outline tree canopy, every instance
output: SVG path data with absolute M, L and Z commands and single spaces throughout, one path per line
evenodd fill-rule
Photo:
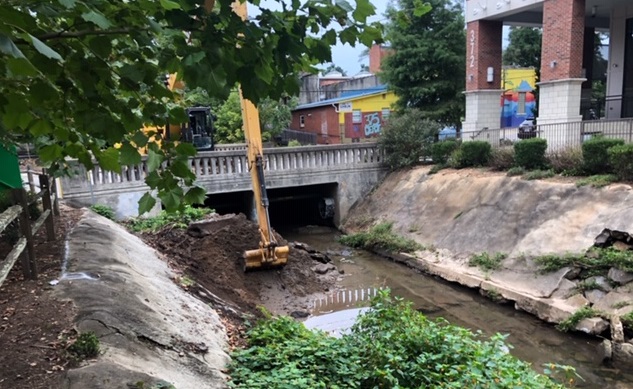
M 277 99 L 285 93 L 295 94 L 299 90 L 298 73 L 306 70 L 316 72 L 315 64 L 331 62 L 331 46 L 338 42 L 370 45 L 381 38 L 380 24 L 367 24 L 367 17 L 374 14 L 375 9 L 368 0 L 356 0 L 354 7 L 344 0 L 276 1 L 282 5 L 279 11 L 264 8 L 256 0 L 257 15 L 245 21 L 232 11 L 232 0 L 146 0 L 124 1 L 94 0 L 57 0 L 28 2 L 9 0 L 0 5 L 0 142 L 5 145 L 26 142 L 34 143 L 41 161 L 58 174 L 70 170 L 69 157 L 91 169 L 94 157 L 104 169 L 119 172 L 122 165 L 138 164 L 142 158 L 137 147 L 146 147 L 149 173 L 146 182 L 168 210 L 180 209 L 183 197 L 187 202 L 202 201 L 205 191 L 194 186 L 195 177 L 188 167 L 187 158 L 196 152 L 191 145 L 181 143 L 176 145 L 140 130 L 145 124 L 158 126 L 186 121 L 186 115 L 181 106 L 174 104 L 175 93 L 165 87 L 165 74 L 175 74 L 190 88 L 202 88 L 209 98 L 225 99 L 236 84 L 241 84 L 244 96 L 256 103 L 266 97 Z M 150 210 L 156 200 L 148 194 L 140 202 L 140 212 Z M 170 161 L 167 168 L 161 168 L 166 160 Z
M 347 76 L 347 72 L 341 67 L 332 63 L 324 70 L 323 70 L 322 74 L 325 75 L 331 72 L 338 72 L 342 74 L 343 76 Z
M 386 40 L 390 43 L 393 53 L 384 60 L 381 77 L 395 92 L 399 98 L 398 102 L 399 108 L 418 108 L 426 118 L 448 125 L 460 125 L 464 110 L 465 66 L 466 47 L 463 15 L 461 3 L 451 0 L 430 0 L 426 2 L 430 6 L 430 10 L 422 10 L 419 6 L 420 0 L 397 0 L 395 6 L 387 9 L 388 25 L 386 29 Z
M 541 50 L 542 32 L 540 28 L 530 27 L 522 27 L 514 26 L 510 28 L 509 39 L 509 43 L 503 54 L 503 61 L 504 65 L 508 66 L 531 67 L 535 69 L 538 75 L 540 73 L 541 59 Z

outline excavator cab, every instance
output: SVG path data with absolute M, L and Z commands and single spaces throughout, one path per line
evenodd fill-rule
M 213 138 L 214 130 L 214 117 L 211 113 L 210 107 L 191 107 L 187 109 L 188 119 L 189 117 L 188 123 L 183 124 L 183 128 L 181 131 L 182 140 L 191 144 L 199 151 L 208 151 L 213 150 L 214 144 Z

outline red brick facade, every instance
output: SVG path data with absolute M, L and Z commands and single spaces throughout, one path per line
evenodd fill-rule
M 468 91 L 491 89 L 500 89 L 502 57 L 502 22 L 498 21 L 479 20 L 468 23 L 467 28 L 466 89 Z M 487 74 L 489 66 L 493 68 L 493 81 L 487 82 Z
M 542 82 L 572 78 L 582 78 L 582 65 L 583 57 L 585 0 L 545 0 L 543 7 L 543 23 L 541 77 Z
M 341 138 L 338 115 L 332 105 L 318 107 L 293 111 L 292 116 L 292 121 L 290 127 L 293 130 L 313 133 L 317 135 L 317 144 L 341 144 Z M 301 122 L 303 116 L 303 126 Z
M 376 74 L 380 71 L 381 67 L 381 63 L 385 57 L 391 54 L 391 49 L 387 47 L 376 44 L 373 44 L 369 51 L 369 72 Z

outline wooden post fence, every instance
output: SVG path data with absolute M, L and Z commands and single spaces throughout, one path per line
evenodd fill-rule
M 29 196 L 24 188 L 10 190 L 14 205 L 10 207 L 0 214 L 0 233 L 9 227 L 14 227 L 11 222 L 18 221 L 18 239 L 11 250 L 4 259 L 0 258 L 0 287 L 17 261 L 21 256 L 22 268 L 25 279 L 37 280 L 38 274 L 35 252 L 34 236 L 44 223 L 46 226 L 46 236 L 48 241 L 55 240 L 55 216 L 59 216 L 59 207 L 55 182 L 46 172 L 39 174 L 29 170 L 27 172 L 29 188 L 39 187 L 39 192 L 33 196 Z M 31 222 L 29 208 L 41 200 L 43 211 L 36 221 Z M 39 185 L 34 184 L 33 175 L 39 176 Z

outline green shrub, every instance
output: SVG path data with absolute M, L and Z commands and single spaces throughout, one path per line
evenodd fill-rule
M 288 147 L 295 147 L 302 146 L 300 142 L 299 141 L 295 139 L 292 139 L 288 141 Z
M 389 291 L 382 290 L 372 302 L 371 308 L 360 316 L 349 333 L 337 338 L 320 331 L 310 331 L 301 323 L 286 317 L 272 318 L 261 321 L 247 333 L 247 347 L 233 352 L 229 366 L 230 388 L 289 388 L 304 389 L 327 388 L 351 389 L 374 388 L 486 388 L 561 389 L 565 387 L 546 376 L 538 374 L 529 363 L 521 361 L 506 351 L 505 336 L 497 334 L 486 340 L 480 334 L 451 324 L 444 319 L 430 319 L 414 309 L 412 304 L 391 296 Z M 573 368 L 547 364 L 551 368 L 559 368 L 568 374 L 565 383 L 570 383 L 571 375 L 575 374 Z
M 582 171 L 583 162 L 582 149 L 577 147 L 574 147 L 548 152 L 546 156 L 547 164 L 558 174 L 563 174 L 571 176 L 576 175 L 581 175 Z
M 600 312 L 592 308 L 588 307 L 582 307 L 568 318 L 559 323 L 556 327 L 559 330 L 563 332 L 567 332 L 574 329 L 579 322 L 584 319 L 593 317 L 600 316 Z
M 94 204 L 89 208 L 93 211 L 98 214 L 111 220 L 115 220 L 115 214 L 114 210 L 110 207 L 106 205 L 100 204 Z
M 493 149 L 488 163 L 488 166 L 494 170 L 499 171 L 504 171 L 509 169 L 513 167 L 515 163 L 514 158 L 514 148 L 504 147 L 502 148 Z
M 535 170 L 525 173 L 524 178 L 528 180 L 534 180 L 539 179 L 550 178 L 555 176 L 555 173 L 551 170 Z
M 520 176 L 526 173 L 526 170 L 522 167 L 520 167 L 516 166 L 518 167 L 513 167 L 508 170 L 507 175 L 508 176 L 510 177 L 515 176 Z
M 89 358 L 93 358 L 99 355 L 100 347 L 100 343 L 98 338 L 94 332 L 90 331 L 85 333 L 80 334 L 76 341 L 70 346 L 67 350 L 73 354 L 81 360 Z
M 546 167 L 547 162 L 545 156 L 545 152 L 547 148 L 547 140 L 540 138 L 532 138 L 530 139 L 526 139 L 519 142 L 515 143 L 514 147 L 515 155 L 515 161 L 517 166 L 523 167 L 528 170 L 533 169 L 538 169 Z
M 630 330 L 633 330 L 633 311 L 632 311 L 620 317 L 622 323 L 624 327 Z
M 492 151 L 491 145 L 487 142 L 483 141 L 470 141 L 466 142 L 463 142 L 459 148 L 453 153 L 452 157 L 454 161 L 455 167 L 460 168 L 480 166 L 483 166 L 487 164 L 490 158 Z
M 591 248 L 587 253 L 581 254 L 567 254 L 562 256 L 553 254 L 539 256 L 534 258 L 535 263 L 539 265 L 542 272 L 549 272 L 556 271 L 564 267 L 577 267 L 586 270 L 591 270 L 594 275 L 607 275 L 610 268 L 614 267 L 626 272 L 633 272 L 633 251 L 628 250 L 622 251 L 611 248 Z
M 595 188 L 600 188 L 608 185 L 612 183 L 617 181 L 618 177 L 615 175 L 608 174 L 606 175 L 595 175 L 581 179 L 576 182 L 576 187 L 581 187 L 587 185 L 589 185 Z
M 618 145 L 613 147 L 608 150 L 609 160 L 614 172 L 620 180 L 627 181 L 633 181 L 633 144 L 628 144 L 624 145 Z
M 410 109 L 399 114 L 395 114 L 390 117 L 388 122 L 383 127 L 381 136 L 378 141 L 381 148 L 386 153 L 385 160 L 385 164 L 392 169 L 397 169 L 410 166 L 414 166 L 431 155 L 431 149 L 437 135 L 441 126 L 437 123 L 426 119 L 420 111 L 415 109 Z
M 600 137 L 595 137 L 586 141 L 582 144 L 583 164 L 583 170 L 588 174 L 605 174 L 613 172 L 609 159 L 608 151 L 611 147 L 623 145 L 625 140 Z
M 479 254 L 473 254 L 469 260 L 468 265 L 472 267 L 478 267 L 484 271 L 497 270 L 501 267 L 501 263 L 507 256 L 507 254 L 501 253 L 496 253 L 492 256 L 486 252 L 483 252 Z
M 459 143 L 455 140 L 451 139 L 447 139 L 433 144 L 431 154 L 432 159 L 434 164 L 445 164 L 448 160 L 452 153 L 459 147 Z
M 204 208 L 195 208 L 187 205 L 182 212 L 167 213 L 166 211 L 161 211 L 159 216 L 143 218 L 141 217 L 132 219 L 127 222 L 130 229 L 137 232 L 154 232 L 166 226 L 172 226 L 175 228 L 187 228 L 189 224 L 193 221 L 201 219 L 205 216 L 214 213 L 214 209 Z
M 430 175 L 435 174 L 441 170 L 445 169 L 450 165 L 444 164 L 436 164 L 432 166 L 428 173 Z
M 356 248 L 375 249 L 383 249 L 392 252 L 405 252 L 410 253 L 422 248 L 422 246 L 410 239 L 405 238 L 396 234 L 392 231 L 393 223 L 389 222 L 383 222 L 371 228 L 368 232 L 364 232 L 343 236 L 339 238 L 339 242 L 345 245 Z

